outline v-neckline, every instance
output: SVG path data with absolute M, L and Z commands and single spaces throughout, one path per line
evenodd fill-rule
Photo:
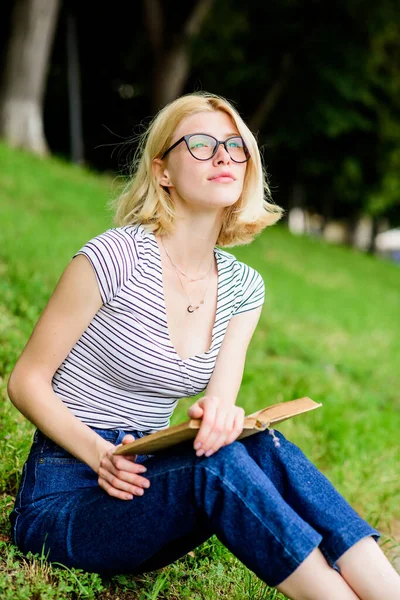
M 220 304 L 221 280 L 221 275 L 220 260 L 217 247 L 213 250 L 217 266 L 217 304 L 214 322 L 212 330 L 211 343 L 209 349 L 204 352 L 192 355 L 186 358 L 182 358 L 177 351 L 171 340 L 168 323 L 167 312 L 164 289 L 164 282 L 162 264 L 160 249 L 156 238 L 153 232 L 146 230 L 146 233 L 149 233 L 154 243 L 155 253 L 156 253 L 161 275 L 160 286 L 161 284 L 163 311 L 164 309 L 165 325 L 168 345 L 180 362 L 185 363 L 191 360 L 205 356 L 210 353 L 214 345 L 215 334 L 215 330 L 217 322 Z

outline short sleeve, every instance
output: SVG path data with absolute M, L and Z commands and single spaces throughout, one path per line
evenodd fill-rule
M 87 242 L 73 257 L 82 254 L 86 256 L 90 262 L 96 276 L 103 304 L 110 302 L 115 297 L 134 271 L 136 260 L 136 256 L 133 237 L 123 230 L 119 228 L 114 228 L 108 230 Z
M 234 314 L 235 315 L 251 310 L 263 305 L 265 298 L 265 285 L 262 276 L 253 268 L 243 263 L 240 263 L 242 268 L 240 290 L 238 302 Z

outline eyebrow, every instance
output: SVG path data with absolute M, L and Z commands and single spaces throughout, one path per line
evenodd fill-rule
M 241 137 L 241 134 L 236 132 L 233 132 L 225 134 L 224 138 L 227 139 L 231 137 Z M 203 132 L 198 135 L 209 135 L 216 138 L 217 137 L 213 134 Z M 196 135 L 196 133 L 188 133 L 190 134 L 185 134 L 188 135 Z
M 233 132 L 234 133 L 230 132 L 232 133 L 228 133 L 223 137 L 227 138 L 232 137 L 241 137 L 240 134 L 241 133 Z

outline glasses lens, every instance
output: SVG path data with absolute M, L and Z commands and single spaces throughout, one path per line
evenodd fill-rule
M 230 156 L 233 161 L 238 162 L 243 162 L 247 161 L 248 157 L 247 150 L 242 137 L 232 137 L 227 140 L 226 145 Z
M 210 159 L 213 153 L 216 143 L 215 139 L 213 137 L 202 134 L 195 134 L 190 137 L 188 141 L 189 150 L 194 157 L 203 160 Z

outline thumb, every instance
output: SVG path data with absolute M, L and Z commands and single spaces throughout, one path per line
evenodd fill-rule
M 189 417 L 194 419 L 198 419 L 202 418 L 204 411 L 204 409 L 200 406 L 198 402 L 195 402 L 188 410 L 188 415 Z
M 121 443 L 116 446 L 118 448 L 121 446 L 128 444 L 134 441 L 135 441 L 135 437 L 133 435 L 129 434 L 128 434 L 124 436 Z M 136 457 L 137 455 L 136 454 L 134 455 L 125 456 L 126 459 L 131 461 L 134 462 L 136 461 Z
M 136 440 L 132 434 L 127 434 L 127 436 L 126 434 L 122 440 L 122 445 L 127 444 L 132 442 Z

